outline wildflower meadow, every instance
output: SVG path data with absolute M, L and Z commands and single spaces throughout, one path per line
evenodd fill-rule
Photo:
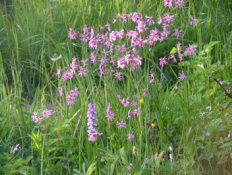
M 117 174 L 145 175 L 214 174 L 227 175 L 232 174 L 232 13 L 232 1 L 226 0 L 108 0 L 13 0 L 10 4 L 3 1 L 0 5 L 0 174 L 41 174 L 104 175 Z

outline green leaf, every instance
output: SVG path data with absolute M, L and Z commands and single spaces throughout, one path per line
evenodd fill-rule
M 115 159 L 112 163 L 110 167 L 110 174 L 112 175 L 114 172 L 115 165 L 119 159 Z
M 124 148 L 123 146 L 120 150 L 120 154 L 122 161 L 125 165 L 128 165 L 128 161 L 126 157 L 125 150 L 124 152 Z
M 91 175 L 94 170 L 96 169 L 95 164 L 96 166 L 96 162 L 94 163 L 92 163 L 89 167 L 87 171 L 86 175 Z
M 219 148 L 230 147 L 232 146 L 232 143 L 230 142 L 228 143 L 223 144 L 223 145 Z
M 209 53 L 212 49 L 213 46 L 219 43 L 219 41 L 211 41 L 213 42 L 208 43 L 210 44 L 204 45 L 204 52 Z
M 182 61 L 181 63 L 180 61 L 178 65 L 181 66 L 190 66 L 191 65 L 190 62 L 186 61 Z

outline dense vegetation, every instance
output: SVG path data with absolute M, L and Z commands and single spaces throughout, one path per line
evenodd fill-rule
M 34 1 L 14 0 L 10 14 L 2 4 L 0 11 L 0 174 L 232 174 L 232 139 L 230 133 L 232 129 L 232 16 L 232 2 L 216 0 L 126 0 L 38 0 Z

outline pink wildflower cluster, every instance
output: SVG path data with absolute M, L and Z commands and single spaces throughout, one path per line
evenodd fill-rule
M 184 54 L 182 52 L 181 54 L 181 49 L 184 49 L 185 49 L 185 50 L 188 56 L 189 54 L 190 56 L 195 53 L 197 46 L 194 46 L 189 44 L 189 47 L 183 47 L 183 48 L 181 47 L 181 43 L 178 42 L 177 47 L 177 51 L 179 58 L 180 61 L 183 61 Z M 168 64 L 168 61 L 173 60 L 174 64 L 175 63 L 177 62 L 176 58 L 174 54 L 170 54 L 170 56 L 168 58 L 164 57 L 159 59 L 160 63 L 160 66 L 163 67 Z
M 155 23 L 153 17 L 149 16 L 142 17 L 140 13 L 134 12 L 135 13 L 123 14 L 117 14 L 113 22 L 121 21 L 124 23 L 131 21 L 136 24 L 133 30 L 129 29 L 125 30 L 123 28 L 117 31 L 112 31 L 109 23 L 97 30 L 92 27 L 85 25 L 82 32 L 78 33 L 70 29 L 70 35 L 75 35 L 79 36 L 80 40 L 87 43 L 90 49 L 92 49 L 90 59 L 92 64 L 98 64 L 99 68 L 100 75 L 106 74 L 110 74 L 114 73 L 114 77 L 119 81 L 121 81 L 123 77 L 123 73 L 120 70 L 131 67 L 135 72 L 138 66 L 142 65 L 142 58 L 139 54 L 139 49 L 143 48 L 147 45 L 152 46 L 157 42 L 161 42 L 165 40 L 170 35 L 178 38 L 183 37 L 182 30 L 174 29 L 173 34 L 171 31 L 172 23 L 174 20 L 174 15 L 171 15 L 169 12 L 164 14 L 163 16 L 159 16 L 157 24 L 160 26 L 154 27 Z M 72 63 L 69 68 L 64 68 L 63 79 L 66 80 L 71 80 L 77 73 L 77 76 L 82 77 L 86 76 L 88 71 L 86 67 L 88 59 L 80 61 L 84 64 L 80 67 L 76 62 L 75 56 Z M 184 0 L 164 0 L 164 6 L 171 8 L 176 5 L 181 9 L 185 4 Z M 159 63 L 161 67 L 163 67 L 168 64 L 171 59 L 174 63 L 178 62 L 174 54 L 170 54 L 169 57 L 163 57 L 159 59 Z M 197 47 L 189 45 L 189 47 L 186 47 L 186 54 L 192 55 L 195 51 Z M 180 52 L 182 44 L 178 43 L 178 52 L 179 60 L 183 61 L 184 54 Z M 197 20 L 190 16 L 190 25 L 195 25 Z M 57 76 L 60 77 L 62 70 L 59 68 L 57 71 Z M 118 42 L 122 43 L 122 45 L 118 45 Z
M 73 58 L 71 64 L 62 70 L 59 66 L 56 75 L 65 82 L 70 80 L 74 77 L 85 77 L 90 71 L 87 70 L 88 64 L 93 64 L 90 66 L 98 67 L 99 74 L 101 76 L 109 74 L 119 81 L 123 80 L 123 72 L 133 69 L 133 71 L 137 71 L 138 67 L 142 65 L 142 58 L 140 55 L 140 50 L 147 46 L 152 48 L 156 43 L 165 41 L 170 36 L 178 38 L 183 38 L 183 31 L 180 29 L 173 29 L 173 23 L 175 15 L 171 15 L 171 11 L 159 16 L 157 22 L 155 22 L 152 16 L 143 16 L 137 12 L 126 14 L 117 14 L 113 20 L 113 24 L 119 21 L 124 23 L 128 22 L 132 22 L 135 28 L 131 29 L 131 28 L 126 29 L 122 28 L 118 30 L 111 30 L 111 24 L 107 22 L 107 24 L 99 29 L 85 25 L 81 32 L 77 32 L 70 28 L 69 33 L 69 38 L 74 39 L 79 38 L 81 42 L 85 42 L 88 46 L 90 50 L 90 57 L 82 59 L 78 61 L 76 57 Z M 196 46 L 189 45 L 188 47 L 181 47 L 181 43 L 177 43 L 177 53 L 173 52 L 168 55 L 158 59 L 161 67 L 167 66 L 170 62 L 177 63 L 177 59 L 179 56 L 179 61 L 183 61 L 184 54 L 191 56 L 196 50 Z M 88 126 L 89 140 L 96 141 L 96 138 L 102 134 L 97 132 L 96 106 L 93 104 L 88 104 Z M 128 120 L 132 116 L 136 116 L 138 117 L 142 115 L 141 106 L 136 104 L 138 102 L 132 100 L 128 97 L 124 98 L 119 95 L 118 98 L 122 105 L 128 109 Z M 68 105 L 75 104 L 76 99 L 79 95 L 78 87 L 70 91 L 69 95 L 65 98 Z M 164 0 L 164 6 L 172 9 L 175 5 L 181 8 L 185 5 L 185 0 Z M 143 89 L 142 95 L 145 97 L 149 95 L 150 91 L 149 90 L 150 85 L 154 83 L 154 74 L 151 70 L 148 88 Z M 112 108 L 109 103 L 106 110 L 106 116 L 110 122 L 115 119 L 115 114 L 112 110 Z M 124 118 L 117 122 L 118 129 L 126 128 L 126 123 Z M 190 25 L 196 25 L 197 20 L 190 16 Z M 59 92 L 60 96 L 64 96 L 64 89 L 59 86 Z M 184 72 L 179 74 L 179 80 L 184 80 L 185 78 Z M 132 140 L 134 136 L 133 132 L 128 134 L 128 140 Z M 135 98 L 139 98 L 139 94 L 137 94 Z
M 38 112 L 33 112 L 32 121 L 36 123 L 41 124 L 42 121 L 48 118 L 52 115 L 52 110 L 50 109 L 46 109 L 42 112 L 42 116 L 40 116 L 39 117 Z
M 71 64 L 70 63 L 69 68 L 65 67 L 63 70 L 63 74 L 62 77 L 64 81 L 71 80 L 72 80 L 72 78 L 76 76 L 81 77 L 82 77 L 86 76 L 87 72 L 87 67 L 86 69 L 88 59 L 84 60 L 84 59 L 81 60 L 82 64 L 82 65 L 79 66 L 77 63 L 77 58 L 75 57 L 73 57 Z M 58 78 L 61 78 L 62 71 L 60 67 L 59 67 L 56 74 Z
M 79 96 L 79 92 L 77 87 L 75 87 L 75 89 L 70 91 L 70 93 L 68 97 L 67 96 L 66 101 L 68 105 L 75 104 L 76 100 L 76 96 L 77 98 Z
M 173 0 L 164 0 L 164 6 L 169 8 L 173 8 L 173 4 L 174 4 Z M 186 3 L 182 0 L 176 0 L 175 5 L 179 6 L 178 7 L 178 8 L 182 8 L 185 4 Z
M 129 97 L 126 98 L 128 99 L 122 98 L 120 100 L 120 96 L 119 99 L 119 100 L 124 107 L 126 107 L 130 105 L 130 106 L 135 109 L 131 110 L 133 109 L 129 109 L 128 112 L 128 117 L 127 117 L 128 119 L 131 118 L 131 115 L 137 116 L 137 117 L 141 115 L 142 112 L 140 107 L 135 108 L 137 105 L 137 102 L 133 101 L 130 103 L 129 101 Z M 143 95 L 146 96 L 147 96 L 149 92 L 149 91 L 148 88 L 144 89 L 144 91 Z

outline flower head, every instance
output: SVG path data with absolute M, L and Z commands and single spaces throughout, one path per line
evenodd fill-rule
M 71 39 L 76 39 L 76 35 L 77 35 L 76 31 L 71 28 L 69 29 L 69 33 L 68 37 Z
M 50 118 L 48 117 L 52 115 L 52 110 L 50 109 L 46 109 L 42 112 L 43 114 L 43 119 L 48 118 Z
M 128 133 L 127 136 L 128 137 L 127 140 L 131 140 L 130 141 L 134 139 L 134 135 L 132 131 L 131 133 Z
M 159 59 L 160 63 L 160 66 L 164 67 L 164 65 L 168 64 L 167 59 L 168 58 L 164 57 Z
M 118 121 L 117 124 L 117 125 L 119 129 L 124 128 L 126 128 L 126 122 L 125 124 L 122 118 L 119 123 Z
M 177 0 L 175 3 L 176 6 L 177 4 L 178 8 L 182 8 L 185 4 L 186 3 L 182 0 Z
M 199 20 L 198 19 L 194 19 L 193 16 L 190 16 L 190 25 L 192 25 L 196 26 L 197 24 L 195 23 Z
M 122 98 L 124 99 L 119 99 L 123 106 L 125 106 L 125 107 L 129 105 L 129 97 L 126 98 L 128 99 Z
M 14 147 L 13 152 L 14 155 L 16 151 L 20 151 L 21 149 L 21 148 L 20 144 L 18 144 Z
M 183 73 L 179 73 L 179 78 L 182 82 L 184 80 L 186 76 L 185 75 L 183 71 L 181 72 Z
M 96 141 L 96 137 L 99 137 L 103 134 L 98 132 L 97 131 L 97 118 L 96 113 L 97 115 L 96 106 L 97 105 L 89 103 L 88 106 L 87 116 L 88 120 L 87 127 L 88 125 L 88 133 L 89 139 L 87 140 L 92 141 L 94 141 L 92 142 Z
M 173 0 L 164 0 L 164 6 L 166 7 L 173 8 Z
M 209 131 L 205 133 L 206 136 L 210 136 L 210 132 Z
M 108 120 L 113 120 L 115 115 L 116 114 L 112 111 L 112 107 L 110 105 L 110 103 L 109 103 L 106 111 Z

